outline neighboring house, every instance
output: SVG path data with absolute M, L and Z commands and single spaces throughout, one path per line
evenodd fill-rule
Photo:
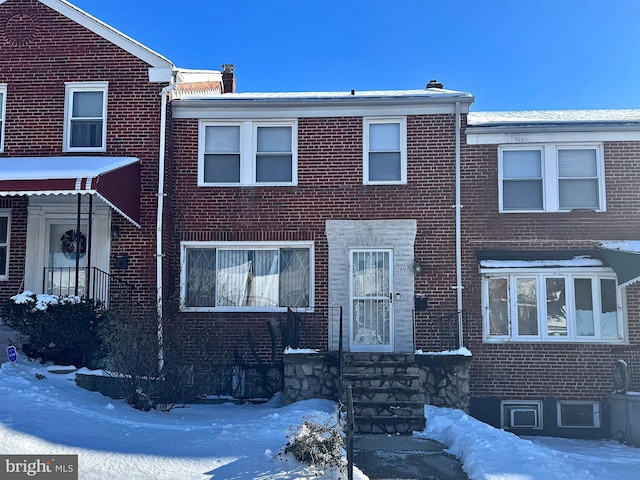
M 172 80 L 175 70 L 170 61 L 64 1 L 58 0 L 0 0 L 0 302 L 26 289 L 38 293 L 89 295 L 119 307 L 124 302 L 136 305 L 139 313 L 156 317 L 156 232 L 161 131 L 162 91 Z
M 637 192 L 640 179 L 640 110 L 617 110 L 609 111 L 548 111 L 471 113 L 468 118 L 462 180 L 464 307 L 469 319 L 465 333 L 466 345 L 475 354 L 471 374 L 471 413 L 483 421 L 521 433 L 600 437 L 609 435 L 609 394 L 621 386 L 614 383 L 614 371 L 619 360 L 623 360 L 635 375 L 636 391 L 640 385 L 640 306 L 639 302 L 640 258 L 636 242 L 640 237 L 640 197 Z

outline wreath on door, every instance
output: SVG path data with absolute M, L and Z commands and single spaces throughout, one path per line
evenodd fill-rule
M 77 237 L 76 230 L 68 230 L 61 236 L 61 250 L 67 259 L 76 259 L 76 250 L 78 246 L 80 259 L 86 254 L 86 236 L 80 231 Z M 79 239 L 79 246 L 78 244 Z

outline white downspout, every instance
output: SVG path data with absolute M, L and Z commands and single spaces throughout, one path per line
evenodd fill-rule
M 463 288 L 462 281 L 461 224 L 461 123 L 461 105 L 459 101 L 455 105 L 455 134 L 456 138 L 455 153 L 455 207 L 456 251 L 456 286 L 454 287 L 457 291 L 457 307 L 459 342 L 459 348 L 464 347 L 463 338 L 463 322 L 462 315 L 463 303 L 462 292 Z
M 158 351 L 158 366 L 161 371 L 164 364 L 163 335 L 163 244 L 162 240 L 163 230 L 163 215 L 165 191 L 164 187 L 165 179 L 166 126 L 167 120 L 167 100 L 169 92 L 175 87 L 173 77 L 171 84 L 163 88 L 161 92 L 161 113 L 159 154 L 157 208 L 156 237 L 156 280 L 157 302 L 157 315 L 158 327 L 157 332 L 159 348 Z

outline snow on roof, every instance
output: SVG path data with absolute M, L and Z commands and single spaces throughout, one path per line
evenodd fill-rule
M 32 157 L 4 158 L 0 165 L 0 180 L 45 180 L 71 178 L 94 178 L 103 173 L 111 171 L 139 161 L 131 157 L 90 157 L 74 156 L 72 157 Z
M 435 98 L 450 99 L 457 98 L 474 99 L 470 93 L 444 89 L 431 88 L 429 89 L 401 90 L 392 90 L 360 91 L 356 90 L 341 92 L 256 92 L 230 93 L 218 96 L 215 96 L 216 100 L 228 101 L 235 100 L 309 100 L 344 99 L 398 98 Z
M 561 267 L 572 267 L 603 266 L 603 262 L 601 260 L 587 256 L 577 256 L 570 259 L 536 260 L 496 260 L 486 259 L 479 262 L 481 268 L 528 268 Z
M 526 124 L 564 124 L 587 123 L 640 123 L 640 109 L 630 109 L 604 110 L 552 110 L 485 112 L 472 112 L 468 114 L 467 122 L 469 126 L 492 126 Z
M 616 250 L 624 252 L 636 253 L 640 253 L 640 240 L 636 240 L 632 241 L 604 241 L 599 243 L 600 247 L 610 250 Z

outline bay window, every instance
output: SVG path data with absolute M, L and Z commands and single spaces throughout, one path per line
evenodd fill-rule
M 483 276 L 483 304 L 485 341 L 563 341 L 620 343 L 624 341 L 622 295 L 614 274 L 605 270 L 556 269 L 548 272 L 540 271 L 535 272 L 517 271 L 492 272 Z
M 254 244 L 205 243 L 184 242 L 182 246 L 182 266 L 181 289 L 182 304 L 185 309 L 206 310 L 281 310 L 287 307 L 294 308 L 307 308 L 312 306 L 313 252 L 312 245 L 305 242 L 295 242 L 283 245 L 268 243 Z

